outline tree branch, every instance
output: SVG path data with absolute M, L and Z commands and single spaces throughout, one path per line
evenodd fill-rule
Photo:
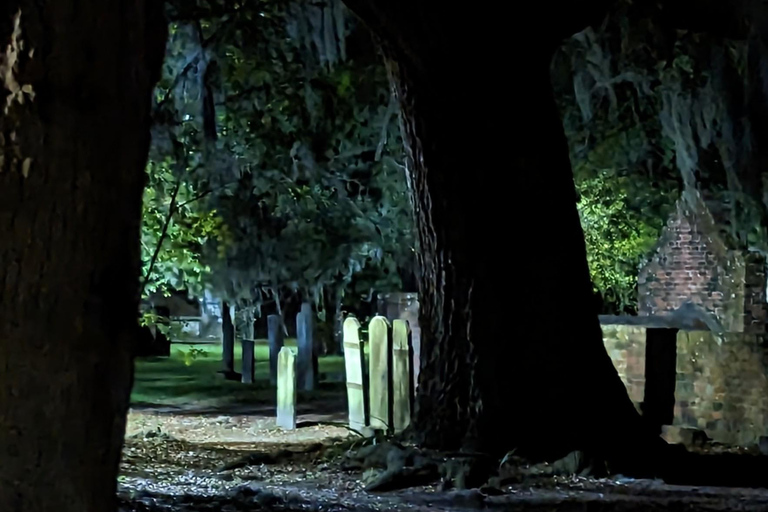
M 727 1 L 713 0 L 668 0 L 660 4 L 662 22 L 675 29 L 688 30 L 695 32 L 706 33 L 712 36 L 733 39 L 745 39 L 749 33 L 750 21 L 759 22 L 766 19 L 766 11 L 764 7 L 754 7 L 756 3 L 743 0 L 731 0 Z M 652 4 L 651 0 L 645 0 L 648 4 Z
M 178 172 L 177 181 L 171 197 L 171 201 L 169 207 L 169 211 L 164 223 L 158 242 L 155 248 L 147 271 L 142 280 L 139 297 L 143 296 L 150 278 L 152 272 L 159 256 L 160 251 L 174 215 L 177 209 L 176 202 L 182 183 L 181 176 L 181 172 Z M 171 132 L 171 137 L 174 142 L 174 146 L 176 151 L 177 166 L 183 170 L 185 166 L 184 149 L 182 144 L 174 138 Z
M 140 296 L 143 296 L 145 289 L 155 265 L 171 222 L 176 210 L 176 199 L 181 186 L 181 182 L 180 178 L 177 182 L 173 192 L 168 214 L 166 217 L 161 233 L 155 248 L 147 271 L 142 281 Z
M 219 18 L 238 13 L 242 6 L 239 2 L 234 2 L 229 5 L 212 5 L 208 7 L 202 7 L 193 2 L 186 0 L 166 0 L 166 15 L 170 22 L 190 22 L 213 18 Z M 250 9 L 258 9 L 257 5 L 250 5 Z

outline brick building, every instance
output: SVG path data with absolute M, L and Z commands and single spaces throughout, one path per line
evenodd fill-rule
M 767 318 L 765 258 L 758 253 L 742 251 L 729 247 L 705 202 L 697 192 L 683 194 L 661 234 L 652 258 L 640 269 L 638 279 L 638 315 L 665 315 L 680 308 L 687 303 L 698 305 L 710 313 L 727 332 L 741 332 L 761 336 L 765 335 Z

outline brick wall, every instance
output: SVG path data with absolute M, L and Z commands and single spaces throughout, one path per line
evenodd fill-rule
M 763 351 L 754 335 L 739 333 L 729 334 L 719 337 L 709 332 L 691 332 L 679 331 L 677 339 L 677 380 L 675 394 L 674 426 L 704 430 L 713 440 L 726 444 L 748 446 L 757 443 L 760 436 L 768 435 L 768 380 L 763 362 Z
M 766 322 L 768 319 L 768 309 L 766 306 L 766 261 L 764 257 L 757 253 L 748 253 L 745 257 L 745 301 L 744 332 L 758 336 L 761 340 L 765 340 L 766 330 Z
M 714 440 L 726 444 L 749 446 L 758 442 L 760 436 L 768 436 L 768 379 L 763 358 L 765 352 L 754 335 L 736 333 L 719 336 L 705 331 L 679 331 L 676 340 L 676 377 L 673 428 L 691 428 L 703 430 Z M 644 399 L 646 348 L 646 327 L 611 324 L 602 326 L 605 347 L 627 389 L 629 396 L 637 408 Z
M 719 235 L 718 230 L 704 202 L 699 195 L 694 193 L 687 199 L 679 200 L 661 235 L 655 252 L 649 261 L 640 269 L 638 279 L 638 315 L 655 315 L 673 311 L 689 301 L 702 306 L 716 317 L 728 332 L 743 332 L 745 317 L 745 262 L 741 254 L 729 250 Z
M 644 399 L 646 352 L 646 329 L 642 327 L 619 325 L 602 325 L 604 346 L 615 366 L 619 375 L 627 388 L 629 396 L 639 413 L 640 405 Z

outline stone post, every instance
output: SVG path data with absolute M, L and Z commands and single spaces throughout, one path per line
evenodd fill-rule
M 273 386 L 277 384 L 278 355 L 284 344 L 284 332 L 282 322 L 282 316 L 274 314 L 268 316 L 267 320 L 268 326 L 269 363 L 270 373 L 270 381 Z

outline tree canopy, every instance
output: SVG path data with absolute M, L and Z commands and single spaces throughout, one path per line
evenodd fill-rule
M 705 33 L 676 26 L 667 8 L 622 0 L 615 3 L 602 24 L 578 33 L 563 45 L 553 60 L 552 74 L 570 146 L 593 280 L 609 311 L 633 311 L 637 265 L 641 264 L 682 189 L 702 189 L 726 240 L 735 248 L 765 251 L 768 247 L 766 232 L 766 206 L 761 165 L 765 160 L 761 142 L 765 134 L 766 57 L 765 46 L 756 31 L 747 30 L 737 38 L 733 33 Z
M 197 293 L 203 283 L 231 300 L 255 303 L 297 293 L 322 304 L 325 290 L 354 290 L 357 296 L 411 286 L 415 246 L 397 117 L 385 70 L 368 34 L 338 1 L 316 4 L 276 1 L 253 4 L 168 3 L 172 24 L 164 75 L 157 89 L 152 159 L 148 168 L 150 186 L 145 195 L 144 240 L 145 273 L 151 269 L 145 292 L 174 288 Z M 616 2 L 602 24 L 574 35 L 558 50 L 552 64 L 552 76 L 569 142 L 592 278 L 608 312 L 634 312 L 637 272 L 683 188 L 703 188 L 728 240 L 737 247 L 768 250 L 765 228 L 766 208 L 759 164 L 765 159 L 757 141 L 765 131 L 758 115 L 766 107 L 761 79 L 765 44 L 755 36 L 737 39 L 671 28 L 662 10 L 626 1 Z
M 337 1 L 320 6 L 279 2 L 234 4 L 226 9 L 198 6 L 171 10 L 172 23 L 165 68 L 156 96 L 149 186 L 144 201 L 145 269 L 151 260 L 151 243 L 166 238 L 148 282 L 194 291 L 205 285 L 228 300 L 253 305 L 293 292 L 322 304 L 324 288 L 347 289 L 357 276 L 374 279 L 378 290 L 395 290 L 412 270 L 414 246 L 396 108 L 391 99 L 386 73 L 370 39 Z M 178 261 L 178 270 L 164 267 L 168 261 Z

